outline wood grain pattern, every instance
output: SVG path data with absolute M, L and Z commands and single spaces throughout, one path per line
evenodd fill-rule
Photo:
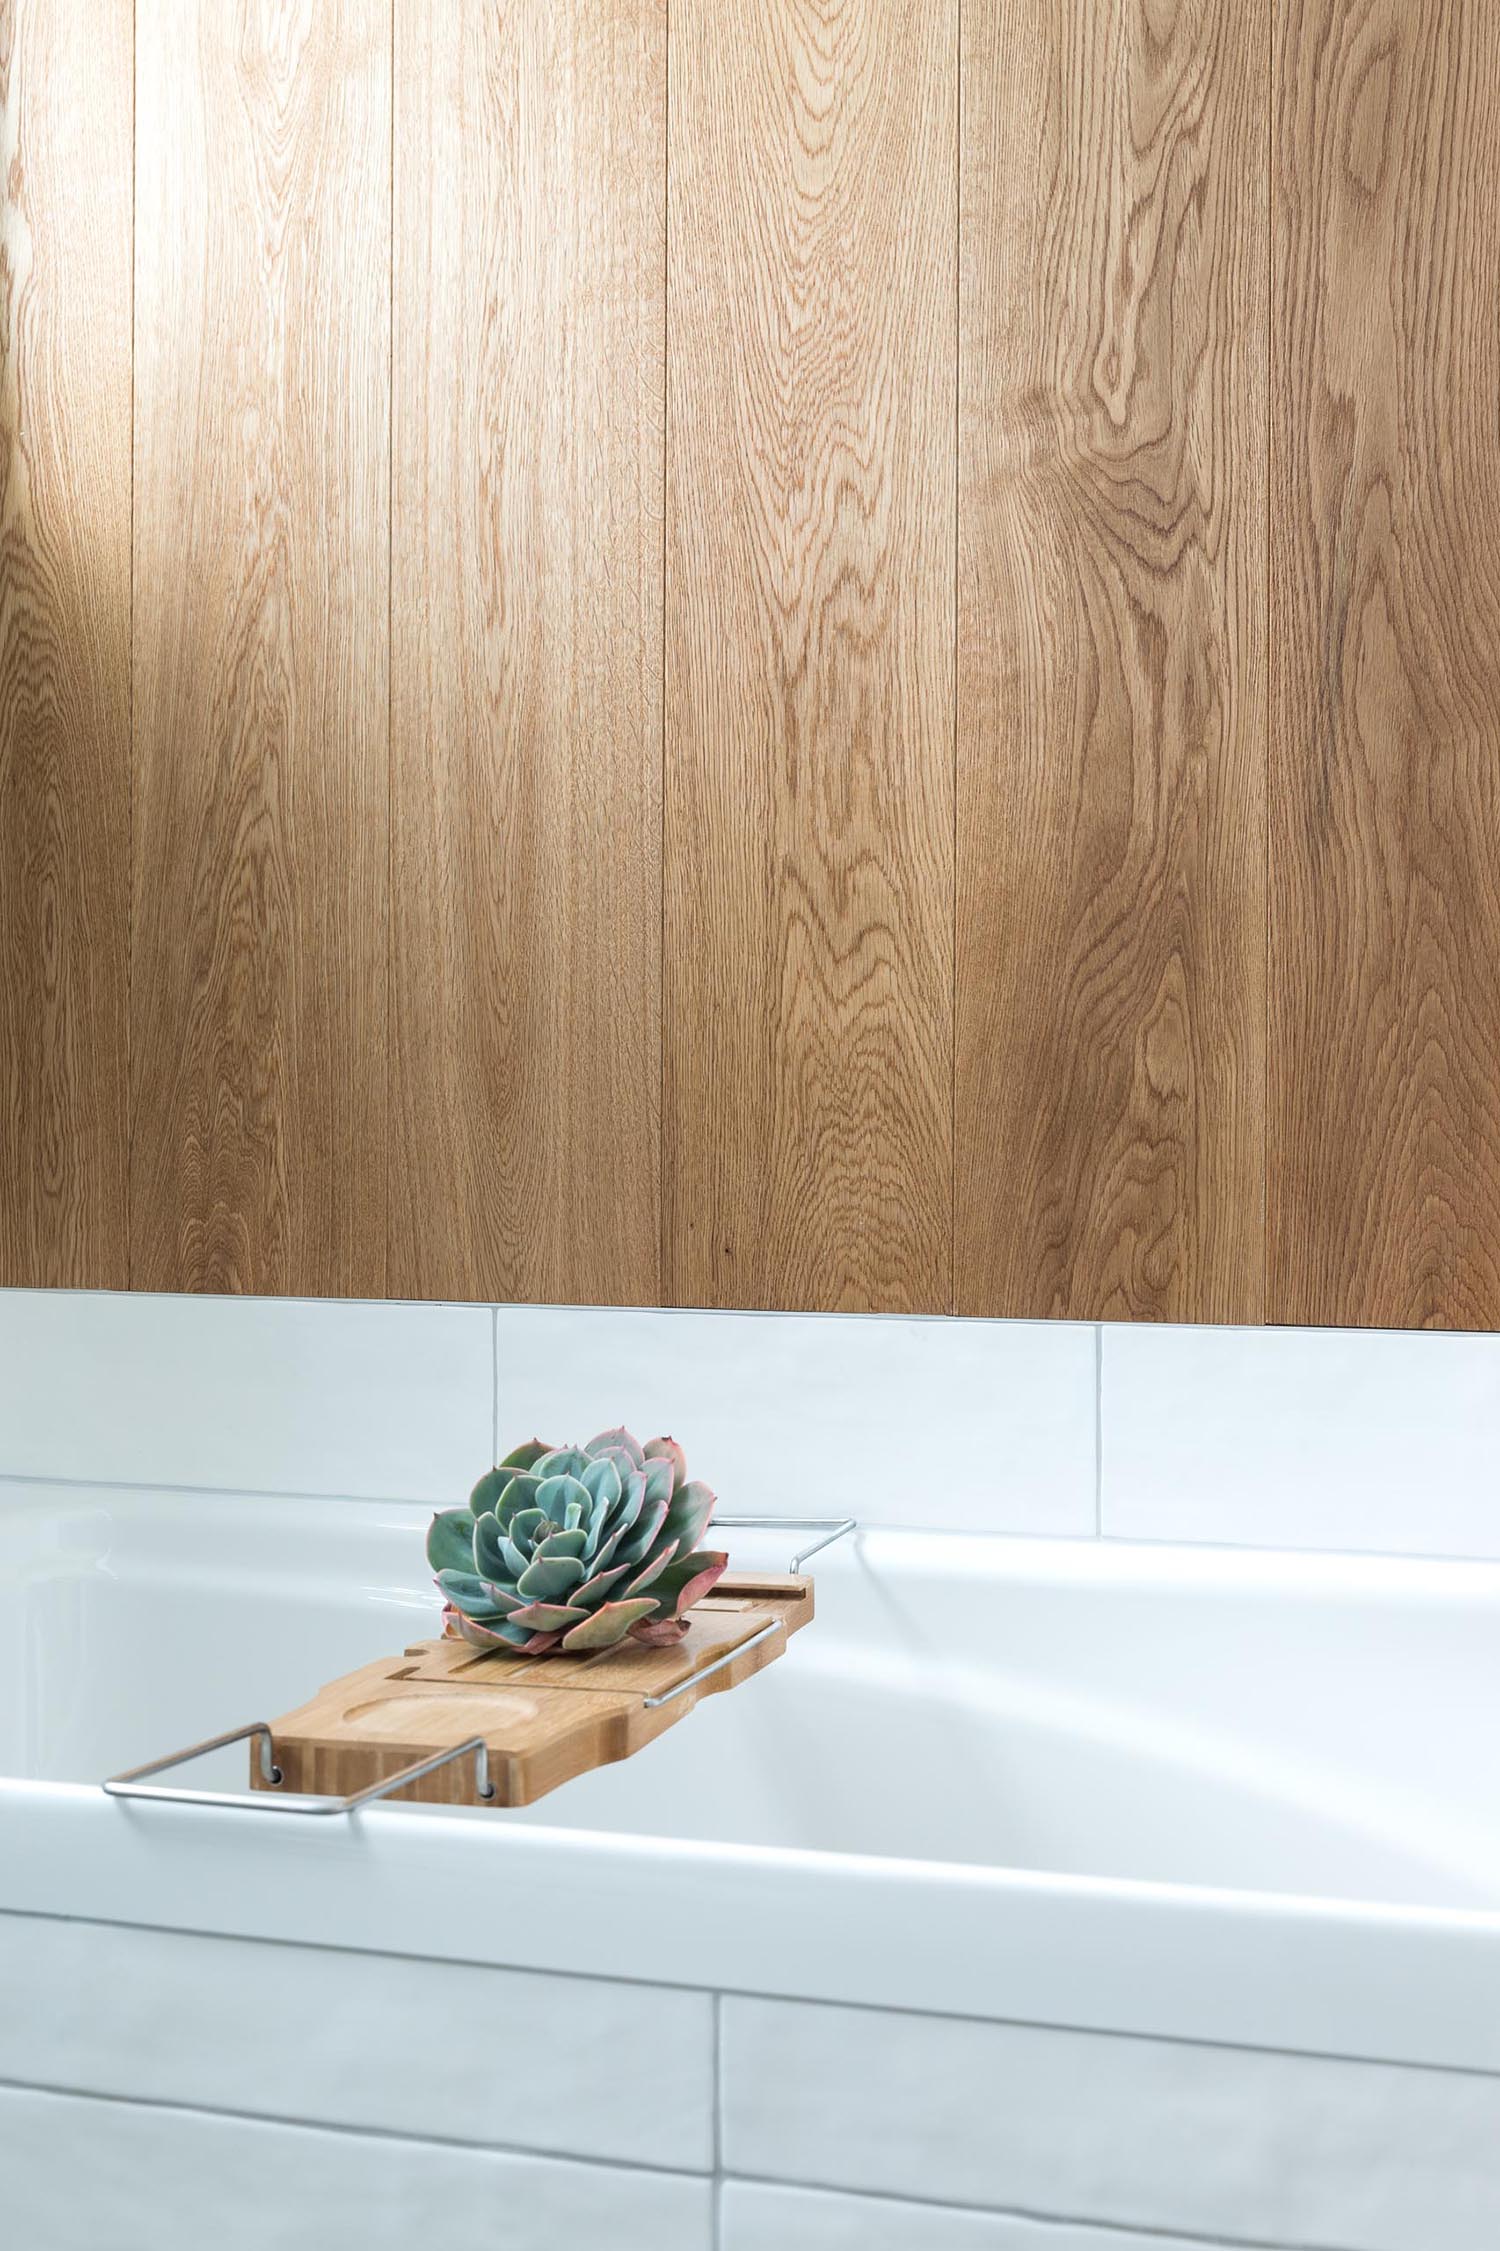
M 962 1312 L 1258 1320 L 1263 1296 L 1266 159 L 1268 30 L 1265 0 L 965 0 L 959 498 L 956 1296 Z
M 138 12 L 135 492 L 135 837 L 132 1005 L 132 1279 L 142 1287 L 379 1294 L 385 1274 L 389 496 L 390 24 L 388 0 L 155 0 Z
M 1483 1328 L 1500 1324 L 1500 408 L 1500 11 L 1474 0 L 1278 0 L 1275 78 L 1272 592 L 1272 1127 L 1268 1203 L 1272 1318 L 1285 1321 Z
M 475 1761 L 469 1755 L 393 1793 L 402 1802 L 505 1806 L 529 1804 L 580 1774 L 633 1755 L 687 1716 L 700 1701 L 739 1685 L 784 1654 L 789 1637 L 811 1622 L 815 1610 L 812 1580 L 736 1577 L 691 1609 L 687 1636 L 672 1649 L 646 1649 L 637 1643 L 570 1659 L 477 1653 L 467 1642 L 448 1639 L 413 1644 L 402 1658 L 380 1659 L 321 1688 L 306 1703 L 272 1723 L 273 1756 L 283 1782 L 265 1781 L 258 1744 L 250 1755 L 251 1787 L 344 1796 L 358 1792 L 437 1751 L 480 1736 L 487 1747 L 492 1798 L 480 1799 Z M 778 1620 L 782 1630 L 761 1641 L 756 1638 Z
M 664 1277 L 673 1302 L 821 1308 L 947 1308 L 950 1296 L 953 534 L 957 17 L 953 0 L 900 10 L 880 0 L 677 0 L 671 18 L 664 968 Z
M 391 1196 L 391 1278 L 398 1292 L 525 1299 L 655 1302 L 659 1287 L 661 558 L 666 0 L 561 0 L 546 7 L 497 8 L 482 0 L 398 12 L 396 476 L 393 724 L 396 1104 Z
M 1500 1324 L 1500 7 L 1449 0 L 671 0 L 405 0 L 0 0 L 0 1282 L 1451 1327 Z
M 128 1278 L 126 985 L 129 841 L 131 1 L 0 0 L 0 1284 L 123 1287 Z

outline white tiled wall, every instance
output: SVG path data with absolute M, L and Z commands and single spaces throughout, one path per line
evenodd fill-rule
M 722 2153 L 727 2172 L 972 2207 L 990 2207 L 1217 2241 L 1340 2246 L 1372 2251 L 1491 2251 L 1500 2237 L 1500 2078 L 993 2023 L 730 1996 L 722 2003 Z
M 718 2251 L 1224 2251 L 1205 2239 L 1073 2224 L 1069 2222 L 923 2204 L 903 2200 L 802 2189 L 730 2179 L 723 2190 Z
M 1087 1325 L 801 1315 L 505 1308 L 498 1315 L 498 1395 L 504 1436 L 589 1435 L 618 1421 L 679 1437 L 728 1510 L 853 1514 L 875 1525 L 940 1522 L 946 1529 L 1091 1534 L 1095 1515 L 1095 1337 Z
M 33 1477 L 449 1503 L 462 1497 L 492 1454 L 536 1433 L 562 1441 L 624 1419 L 642 1434 L 671 1429 L 731 1513 L 853 1513 L 865 1522 L 962 1530 L 1500 1557 L 1500 1337 L 553 1308 L 390 1305 L 0 1291 L 0 1482 Z
M 708 1994 L 659 1987 L 4 1913 L 0 1922 L 0 2082 L 32 2082 L 68 2090 L 476 2143 L 517 2144 L 540 2153 L 704 2172 L 713 2164 L 713 2014 Z M 650 2055 L 649 2074 L 622 2066 L 631 2054 Z
M 43 1477 L 452 1503 L 462 1498 L 493 1455 L 538 1432 L 561 1443 L 625 1420 L 643 1436 L 673 1431 L 728 1513 L 858 1514 L 865 1522 L 1089 1536 L 1096 1517 L 1096 1336 L 1084 1325 L 227 1299 L 0 1291 L 0 1478 Z
M 487 1308 L 73 1292 L 0 1291 L 0 1475 L 440 1501 L 470 1484 L 491 1445 L 492 1321 Z
M 428 2244 L 483 2244 L 495 2251 L 557 2251 L 558 2246 L 603 2245 L 619 2251 L 712 2251 L 712 2187 L 707 2179 L 353 2133 L 27 2089 L 0 2088 L 0 2214 L 4 2242 L 18 2251 L 255 2251 L 407 2251 Z
M 1500 1337 L 1363 1331 L 1110 1327 L 1102 1332 L 1103 1530 L 1115 1537 L 1500 1556 Z
M 110 2251 L 259 2251 L 358 2241 L 364 2251 L 402 2251 L 433 2229 L 519 2251 L 570 2241 L 702 2251 L 1212 2251 L 1246 2240 L 1384 2251 L 1491 2251 L 1500 2238 L 1500 2078 L 659 1988 L 23 1917 L 0 1918 L 0 2237 L 51 2251 L 95 2251 L 105 2213 Z M 0 1506 L 47 1478 L 273 1495 L 453 1500 L 501 1446 L 533 1434 L 579 1438 L 614 1420 L 674 1429 L 729 1511 L 832 1512 L 936 1529 L 1500 1555 L 1500 1339 L 612 1311 L 218 1300 L 0 1291 Z
M 17 1915 L 0 1917 L 0 2241 L 37 2251 L 198 2251 L 206 2240 L 231 2251 L 404 2250 L 434 2234 L 522 2251 L 578 2242 L 631 2251 L 1222 2251 L 1239 2244 L 1340 2246 L 1340 2251 L 1487 2251 L 1500 2239 L 1500 2076 L 463 1966 L 439 1962 Z

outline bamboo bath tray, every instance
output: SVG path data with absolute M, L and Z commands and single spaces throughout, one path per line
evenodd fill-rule
M 456 1758 L 392 1792 L 392 1802 L 431 1805 L 529 1805 L 563 1783 L 645 1748 L 707 1696 L 733 1687 L 774 1661 L 814 1611 L 812 1578 L 725 1578 L 688 1613 L 687 1636 L 666 1651 L 633 1643 L 585 1657 L 515 1657 L 473 1648 L 468 1641 L 417 1641 L 400 1657 L 384 1657 L 321 1688 L 312 1700 L 269 1724 L 282 1783 L 268 1783 L 256 1759 L 249 1760 L 254 1790 L 288 1790 L 346 1799 L 432 1755 L 476 1737 L 483 1741 L 492 1796 L 482 1796 L 474 1758 Z
M 775 1660 L 813 1614 L 813 1583 L 793 1572 L 781 1575 L 727 1575 L 688 1614 L 688 1634 L 669 1649 L 630 1644 L 572 1659 L 481 1651 L 453 1637 L 421 1642 L 330 1683 L 307 1703 L 272 1723 L 257 1721 L 113 1776 L 102 1787 L 111 1796 L 316 1815 L 346 1814 L 380 1797 L 437 1805 L 525 1806 L 586 1771 L 627 1758 L 670 1728 L 703 1698 L 736 1685 Z M 249 1793 L 196 1790 L 152 1779 L 193 1760 L 248 1739 L 254 1742 Z M 855 1529 L 844 1520 L 793 1563 Z M 832 1520 L 787 1520 L 823 1526 Z
M 477 1760 L 455 1757 L 389 1794 L 392 1802 L 524 1806 L 593 1768 L 629 1757 L 671 1727 L 704 1697 L 734 1686 L 774 1661 L 814 1611 L 811 1579 L 728 1575 L 690 1611 L 687 1637 L 668 1649 L 631 1644 L 573 1659 L 483 1652 L 456 1638 L 416 1642 L 401 1657 L 378 1660 L 322 1688 L 308 1703 L 270 1723 L 278 1785 L 252 1757 L 251 1787 L 346 1799 L 462 1742 L 483 1741 L 490 1796 L 484 1797 Z
M 586 1771 L 628 1758 L 671 1726 L 705 1696 L 736 1685 L 773 1661 L 814 1613 L 813 1582 L 800 1574 L 809 1558 L 859 1530 L 856 1518 L 755 1516 L 715 1517 L 715 1529 L 816 1531 L 820 1536 L 800 1547 L 785 1574 L 726 1574 L 690 1612 L 684 1640 L 665 1650 L 632 1643 L 572 1659 L 483 1651 L 449 1637 L 412 1644 L 401 1657 L 380 1659 L 326 1686 L 309 1702 L 273 1723 L 258 1720 L 111 1776 L 101 1788 L 115 1798 L 310 1815 L 343 1815 L 384 1797 L 438 1805 L 525 1806 Z M 249 1793 L 192 1789 L 156 1778 L 201 1757 L 248 1740 L 255 1744 Z

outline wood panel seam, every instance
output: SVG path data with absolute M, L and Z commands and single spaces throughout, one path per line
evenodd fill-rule
M 138 35 L 139 0 L 131 0 L 130 263 L 129 369 L 130 383 L 129 459 L 129 601 L 126 877 L 125 948 L 125 1175 L 123 1184 L 126 1289 L 136 1287 L 133 1212 L 135 1166 L 134 1027 L 136 820 L 136 449 L 136 302 L 138 255 L 137 203 Z
M 384 1291 L 389 1297 L 394 1264 L 392 1185 L 393 1157 L 397 1135 L 391 1122 L 403 1099 L 397 1078 L 396 954 L 398 942 L 395 875 L 396 817 L 394 708 L 395 684 L 396 338 L 395 301 L 397 201 L 396 188 L 398 82 L 396 68 L 397 13 L 404 0 L 389 0 L 388 64 L 390 85 L 389 177 L 387 451 L 387 611 L 386 782 L 387 804 L 386 871 L 386 1065 L 389 1087 L 384 1154 Z
M 668 1184 L 666 991 L 667 987 L 667 903 L 666 856 L 668 656 L 667 562 L 671 455 L 670 406 L 671 251 L 671 114 L 672 0 L 664 0 L 664 95 L 662 109 L 662 304 L 660 413 L 662 434 L 660 558 L 660 593 L 658 847 L 658 969 L 656 1014 L 658 1131 L 657 1152 L 656 1305 L 668 1303 Z
M 1271 661 L 1274 469 L 1273 446 L 1276 104 L 1275 98 L 1276 42 L 1279 0 L 1270 0 L 1267 10 L 1266 177 L 1265 181 L 1266 301 L 1263 428 L 1262 433 L 1265 526 L 1263 634 L 1265 639 L 1265 670 L 1263 769 L 1266 812 L 1263 827 L 1263 911 L 1262 1040 L 1263 1070 L 1268 1082 L 1273 1066 L 1271 1039 L 1272 1015 L 1272 724 Z M 1270 1210 L 1272 1133 L 1268 1085 L 1261 1153 L 1261 1297 L 1259 1317 L 1263 1326 L 1271 1316 Z
M 950 1009 L 948 1170 L 950 1217 L 948 1254 L 947 1311 L 957 1313 L 959 1260 L 958 1141 L 959 694 L 960 542 L 960 408 L 962 393 L 962 346 L 964 54 L 964 0 L 955 0 L 954 285 L 952 457 L 952 709 L 949 1005 Z

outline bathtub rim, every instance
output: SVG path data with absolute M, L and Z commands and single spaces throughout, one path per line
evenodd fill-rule
M 93 1784 L 0 1778 L 0 1910 L 728 1991 L 1500 2073 L 1500 1911 L 1412 1905 L 531 1825 L 496 1834 L 505 1817 L 373 1809 L 346 1823 L 306 1823 L 203 1808 L 113 1803 Z M 1500 1563 L 1405 1559 L 953 1534 L 952 1559 L 1050 1583 L 1103 1580 L 1356 1597 L 1379 1594 L 1500 1610 Z M 92 1486 L 68 1498 L 133 1520 L 264 1532 L 264 1509 L 184 1513 L 180 1496 L 128 1496 Z M 351 1507 L 382 1536 L 407 1536 L 412 1506 L 326 1501 L 316 1523 L 333 1536 Z M 566 1911 L 545 1918 L 529 1911 L 548 1892 Z M 869 1535 L 881 1548 L 908 1537 L 883 1529 Z M 863 1542 L 834 1569 L 862 1565 Z M 600 1915 L 601 1886 L 609 1887 L 614 1911 Z M 622 1963 L 621 1929 L 634 1949 Z
M 1472 2072 L 1500 2073 L 1500 1912 L 1419 1907 L 526 1825 L 498 1833 L 486 1817 L 375 1808 L 337 1824 L 307 1824 L 208 1808 L 113 1802 L 92 1784 L 0 1780 L 0 1911 L 740 1993 Z M 621 1962 L 620 1931 L 632 1932 L 632 1953 Z M 598 1913 L 602 1885 L 615 1911 Z

